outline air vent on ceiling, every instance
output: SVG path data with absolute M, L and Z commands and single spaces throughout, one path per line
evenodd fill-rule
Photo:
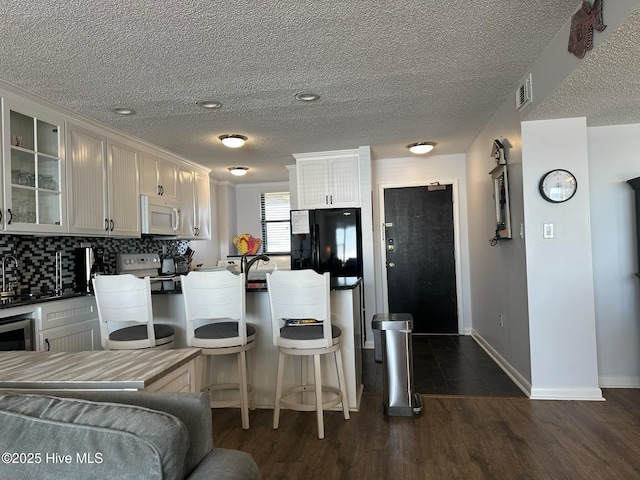
M 522 82 L 516 91 L 516 107 L 517 111 L 520 111 L 532 102 L 532 83 L 531 81 L 532 77 L 530 73 Z

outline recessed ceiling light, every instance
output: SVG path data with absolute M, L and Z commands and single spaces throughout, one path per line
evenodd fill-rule
M 202 100 L 197 102 L 196 101 L 196 105 L 206 109 L 217 109 L 221 107 L 223 105 L 219 102 L 214 100 Z
M 318 100 L 321 97 L 317 94 L 308 92 L 303 92 L 305 93 L 296 93 L 295 96 L 296 100 L 306 102 L 310 102 Z
M 431 142 L 417 142 L 406 146 L 412 153 L 417 154 L 425 154 L 433 150 L 435 143 Z
M 246 174 L 250 168 L 246 167 L 241 167 L 237 166 L 239 167 L 229 167 L 228 169 L 231 174 L 237 176 L 242 176 Z
M 126 107 L 118 107 L 111 110 L 113 111 L 113 112 L 120 115 L 125 115 L 125 116 L 129 115 L 133 115 L 137 112 L 132 108 Z
M 238 148 L 243 146 L 246 141 L 247 141 L 248 137 L 242 135 L 236 134 L 228 134 L 224 135 L 221 135 L 219 138 L 226 147 L 233 148 Z

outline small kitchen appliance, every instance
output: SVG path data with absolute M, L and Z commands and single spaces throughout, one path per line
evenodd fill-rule
M 75 248 L 75 292 L 80 293 L 93 294 L 93 288 L 92 279 L 97 275 L 106 273 L 104 265 L 104 249 L 100 247 L 84 246 Z
M 187 273 L 188 270 L 183 269 L 180 259 L 176 265 L 176 260 L 184 257 L 175 257 L 168 259 L 161 260 L 160 255 L 155 253 L 136 253 L 130 254 L 120 253 L 116 255 L 116 274 L 130 274 L 140 277 L 150 277 L 152 291 L 171 291 L 176 290 L 176 286 L 180 281 L 180 275 Z M 174 268 L 169 267 L 172 265 L 164 260 L 170 260 Z M 165 273 L 165 266 L 167 270 L 173 270 Z

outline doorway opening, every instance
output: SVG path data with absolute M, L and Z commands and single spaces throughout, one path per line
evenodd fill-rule
M 455 204 L 456 183 L 415 186 L 381 187 L 381 217 L 383 221 L 383 237 L 382 254 L 384 299 L 390 313 L 412 313 L 414 320 L 414 334 L 457 334 L 461 332 L 461 320 L 459 316 L 459 293 L 457 233 L 457 214 Z

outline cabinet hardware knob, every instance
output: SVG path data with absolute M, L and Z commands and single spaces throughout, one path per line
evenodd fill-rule
M 105 231 L 107 231 L 108 233 L 109 229 L 109 223 L 108 219 L 105 219 Z
M 110 221 L 110 231 L 113 231 L 114 229 L 114 222 L 112 218 Z
M 51 346 L 48 337 L 46 340 L 45 338 L 46 350 L 46 351 L 50 351 L 51 350 Z

